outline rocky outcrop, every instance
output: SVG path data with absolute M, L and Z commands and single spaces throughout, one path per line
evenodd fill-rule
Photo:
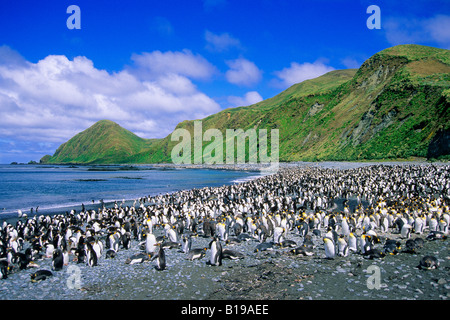
M 450 130 L 439 130 L 434 137 L 430 143 L 428 148 L 428 152 L 427 157 L 430 158 L 437 158 L 444 155 L 449 155 L 450 153 Z

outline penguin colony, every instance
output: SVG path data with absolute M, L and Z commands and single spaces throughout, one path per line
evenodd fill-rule
M 369 259 L 382 258 L 387 255 L 417 253 L 426 241 L 441 241 L 447 239 L 449 222 L 450 184 L 450 166 L 418 165 L 376 165 L 347 170 L 314 168 L 282 168 L 278 173 L 243 183 L 213 188 L 195 189 L 137 199 L 131 207 L 116 203 L 114 207 L 88 211 L 73 211 L 53 216 L 21 216 L 15 224 L 3 222 L 0 229 L 0 277 L 5 279 L 12 273 L 31 269 L 30 280 L 34 282 L 47 279 L 70 264 L 85 264 L 94 268 L 104 259 L 114 259 L 118 251 L 138 246 L 141 251 L 126 259 L 126 264 L 151 263 L 157 271 L 167 270 L 167 251 L 176 250 L 185 254 L 186 260 L 199 260 L 207 257 L 206 264 L 220 268 L 224 259 L 237 260 L 246 258 L 239 250 L 239 243 L 254 241 L 254 253 L 288 247 L 290 254 L 301 256 L 319 256 L 327 260 L 357 254 Z M 426 255 L 417 261 L 417 267 L 423 269 L 439 268 L 439 261 L 433 255 Z M 198 236 L 210 239 L 209 247 L 195 247 Z M 52 270 L 39 269 L 39 260 L 51 259 Z M 323 247 L 314 246 L 313 238 L 322 240 Z M 349 208 L 349 199 L 356 199 L 357 206 Z M 394 240 L 385 236 L 388 232 L 398 235 Z M 156 237 L 156 231 L 164 235 Z M 339 200 L 343 206 L 338 208 Z

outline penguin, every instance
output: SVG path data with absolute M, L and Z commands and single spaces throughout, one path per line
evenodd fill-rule
M 313 250 L 315 246 L 311 235 L 307 235 L 304 239 L 303 243 L 302 244 L 302 245 L 307 247 L 309 249 Z
M 409 239 L 410 238 L 412 226 L 409 224 L 406 223 L 402 225 L 401 230 L 401 237 L 405 239 Z
M 129 264 L 132 265 L 138 263 L 142 263 L 150 260 L 150 255 L 144 253 L 140 253 L 133 255 L 125 260 L 125 264 Z
M 383 247 L 383 250 L 385 254 L 393 255 L 397 255 L 400 252 L 401 248 L 401 244 L 399 241 L 395 240 L 387 239 Z
M 39 270 L 30 275 L 31 281 L 32 283 L 40 281 L 45 280 L 50 277 L 54 275 L 53 274 L 51 271 L 47 270 Z
M 69 251 L 67 248 L 62 250 L 63 260 L 63 265 L 68 266 L 69 264 L 70 257 L 69 255 Z
M 283 233 L 284 235 L 285 229 L 281 227 L 275 227 L 274 229 L 273 238 L 273 242 L 277 244 L 279 244 L 283 242 L 284 238 Z
M 76 249 L 75 254 L 77 262 L 78 263 L 84 263 L 85 261 L 86 256 L 86 252 L 85 248 L 81 247 L 80 247 Z
M 228 233 L 227 229 L 228 229 L 225 223 L 221 222 L 216 224 L 216 234 L 218 234 L 220 240 L 225 241 L 228 239 Z
M 86 254 L 87 264 L 91 267 L 96 266 L 98 265 L 98 261 L 97 254 L 94 250 L 91 243 L 90 242 L 86 242 L 85 244 L 86 250 Z
M 168 224 L 167 224 L 164 226 L 165 228 L 166 235 L 171 242 L 178 242 L 177 231 L 176 233 L 175 226 L 172 226 L 172 227 Z
M 234 250 L 228 249 L 224 249 L 222 252 L 223 257 L 221 258 L 226 259 L 237 260 L 241 259 L 245 257 L 244 254 L 241 253 Z
M 299 235 L 304 238 L 308 233 L 309 229 L 309 227 L 308 223 L 305 222 L 307 221 L 302 221 L 298 227 Z
M 131 233 L 127 231 L 122 236 L 122 247 L 127 250 L 131 248 Z
M 338 239 L 337 247 L 338 251 L 338 256 L 346 257 L 348 256 L 349 248 L 347 243 L 344 238 L 344 235 L 340 235 Z
M 181 250 L 183 253 L 187 253 L 191 250 L 192 244 L 192 238 L 189 236 L 183 236 L 182 239 Z
M 419 216 L 415 218 L 413 228 L 414 226 L 415 233 L 420 234 L 424 233 L 423 232 L 424 227 L 424 223 L 421 217 Z
M 103 250 L 103 246 L 102 242 L 97 239 L 96 238 L 92 244 L 92 247 L 94 251 L 97 256 L 97 260 L 99 260 L 101 257 Z
M 367 251 L 371 250 L 372 248 L 372 237 L 364 234 L 360 236 L 360 246 L 359 244 L 360 253 L 363 254 Z
M 161 247 L 166 248 L 164 249 L 169 249 L 178 248 L 182 245 L 181 244 L 177 242 L 167 241 L 165 241 L 161 243 Z
M 55 249 L 54 245 L 50 243 L 49 242 L 46 246 L 46 251 L 45 256 L 48 258 L 52 258 L 53 256 L 53 252 Z
M 231 245 L 240 244 L 242 241 L 237 238 L 231 237 L 229 238 L 228 238 L 226 242 L 225 241 L 226 245 Z
M 249 235 L 245 233 L 241 233 L 241 235 L 240 233 L 238 237 L 237 235 L 237 239 L 241 241 L 248 241 L 252 239 L 253 238 Z
M 350 230 L 349 225 L 345 216 L 342 218 L 341 225 L 341 232 L 344 236 L 348 236 L 350 234 Z
M 107 247 L 109 244 L 109 250 L 114 250 L 112 251 L 118 252 L 119 248 L 119 237 L 117 233 L 115 232 L 109 235 L 107 239 L 108 240 Z
M 325 237 L 324 236 L 323 240 L 325 252 L 325 255 L 327 259 L 334 259 L 335 255 L 335 245 L 332 239 Z
M 209 261 L 210 265 L 215 266 L 221 266 L 222 264 L 223 253 L 222 252 L 222 246 L 217 236 L 215 236 L 209 244 L 209 247 L 211 251 L 210 259 Z
M 389 227 L 389 222 L 388 218 L 383 216 L 381 219 L 380 227 L 381 231 L 382 232 L 384 233 L 388 231 Z
M 408 239 L 405 244 L 405 248 L 404 252 L 413 254 L 416 253 L 416 249 L 417 249 L 416 243 L 414 239 Z
M 198 248 L 189 250 L 189 251 L 186 258 L 188 260 L 198 260 L 204 257 L 206 253 L 207 249 L 206 247 L 204 248 Z
M 274 242 L 265 242 L 257 245 L 254 251 L 255 252 L 260 252 L 268 250 L 273 250 L 274 244 Z
M 282 248 L 285 248 L 290 247 L 295 248 L 297 247 L 297 243 L 295 241 L 291 240 L 284 240 L 278 245 Z
M 429 256 L 426 256 L 421 259 L 417 268 L 424 270 L 437 269 L 439 266 L 439 262 L 436 257 L 427 255 Z
M 8 262 L 4 260 L 0 260 L 0 277 L 3 279 L 7 279 L 8 275 Z
M 62 269 L 64 264 L 63 255 L 61 249 L 56 249 L 53 251 L 52 264 L 52 270 L 57 271 L 63 270 Z
M 352 231 L 349 235 L 348 240 L 348 247 L 349 251 L 353 252 L 357 252 L 358 251 L 357 246 L 357 239 Z
M 438 226 L 438 231 L 439 231 L 446 235 L 448 234 L 448 224 L 444 219 L 440 219 Z
M 324 237 L 328 238 L 334 242 L 332 243 L 336 243 L 338 239 L 338 235 L 336 231 L 331 227 L 328 227 L 327 230 L 327 232 Z
M 304 244 L 303 245 L 289 251 L 293 254 L 296 255 L 308 256 L 312 256 L 314 253 L 314 251 L 308 246 Z
M 160 242 L 154 245 L 159 247 L 158 253 L 152 258 L 152 260 L 156 259 L 156 264 L 155 269 L 159 271 L 165 270 L 166 268 L 166 261 L 165 252 L 163 247 Z
M 116 255 L 116 251 L 112 249 L 108 249 L 106 252 L 105 257 L 106 259 L 110 258 L 114 258 Z
M 423 239 L 418 237 L 419 238 L 415 238 L 414 240 L 416 248 L 419 249 L 423 248 L 424 244 L 424 240 Z
M 447 237 L 443 232 L 437 231 L 429 231 L 431 232 L 427 235 L 426 240 L 432 240 L 430 241 L 437 240 L 443 240 L 447 239 Z
M 436 218 L 434 217 L 432 217 L 429 221 L 429 230 L 432 231 L 437 231 L 438 226 L 438 222 Z
M 370 248 L 370 249 L 365 251 L 363 255 L 364 258 L 367 259 L 383 258 L 387 255 L 384 252 L 377 248 Z
M 31 261 L 31 255 L 20 252 L 19 251 L 16 255 L 18 259 L 19 269 L 21 270 L 26 269 Z
M 147 254 L 149 254 L 154 255 L 156 251 L 157 247 L 155 246 L 157 242 L 155 235 L 152 233 L 147 233 L 146 236 L 145 250 Z

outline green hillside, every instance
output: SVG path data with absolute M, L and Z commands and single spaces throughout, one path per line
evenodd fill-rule
M 211 128 L 219 129 L 225 138 L 226 129 L 279 129 L 280 141 L 280 161 L 356 160 L 390 159 L 415 157 L 448 158 L 450 153 L 450 50 L 414 45 L 401 45 L 384 50 L 371 57 L 357 70 L 341 70 L 333 71 L 315 79 L 296 84 L 274 97 L 250 106 L 231 108 L 202 119 L 203 132 Z M 102 147 L 102 156 L 96 158 L 98 162 L 106 161 L 120 163 L 142 163 L 171 162 L 171 150 L 179 142 L 172 142 L 169 137 L 147 141 L 129 135 L 131 149 L 123 149 L 123 140 L 119 151 L 114 143 Z M 62 145 L 49 162 L 72 162 L 81 156 L 68 150 Z M 86 156 L 83 160 L 93 159 L 98 146 L 94 148 L 92 137 L 78 142 L 78 148 L 85 148 Z M 183 121 L 176 127 L 186 129 L 193 135 L 194 121 Z M 210 142 L 203 142 L 204 149 Z M 121 135 L 125 140 L 129 136 Z
M 139 137 L 115 123 L 108 120 L 101 120 L 89 128 L 75 136 L 67 142 L 61 145 L 50 159 L 47 158 L 45 162 L 50 163 L 109 163 L 121 163 L 126 162 L 129 157 L 143 150 L 151 145 L 151 141 Z

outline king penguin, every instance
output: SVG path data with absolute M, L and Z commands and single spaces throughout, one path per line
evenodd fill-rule
M 95 266 L 97 266 L 98 261 L 96 252 L 94 250 L 91 243 L 87 241 L 85 244 L 86 248 L 86 254 L 87 264 L 92 267 Z
M 412 226 L 410 224 L 404 223 L 401 229 L 401 237 L 405 239 L 409 239 L 410 238 Z
M 439 262 L 437 258 L 433 256 L 426 256 L 421 259 L 417 268 L 427 270 L 433 269 L 437 269 L 439 266 Z
M 160 271 L 165 270 L 166 266 L 166 263 L 165 252 L 160 242 L 154 245 L 158 247 L 159 247 L 158 253 L 152 259 L 152 260 L 156 259 L 156 270 Z
M 49 277 L 53 276 L 52 272 L 48 270 L 38 270 L 37 272 L 33 273 L 30 276 L 31 278 L 31 282 L 35 282 L 43 280 L 45 280 Z
M 152 233 L 147 233 L 146 235 L 146 239 L 145 250 L 147 254 L 151 254 L 151 255 L 155 254 L 157 247 L 155 246 L 157 242 L 156 239 L 155 235 Z
M 352 231 L 349 235 L 348 242 L 348 246 L 350 251 L 352 252 L 356 252 L 358 251 L 357 246 L 357 239 L 353 233 Z
M 64 262 L 63 259 L 63 254 L 61 250 L 60 249 L 56 249 L 53 251 L 52 258 L 52 268 L 54 271 L 58 271 L 62 270 Z
M 329 259 L 334 259 L 335 255 L 335 245 L 333 241 L 333 240 L 330 239 L 325 237 L 326 238 L 323 238 L 325 253 L 326 258 Z
M 222 246 L 217 236 L 216 237 L 215 236 L 211 242 L 210 241 L 209 247 L 211 251 L 210 262 L 211 265 L 217 266 L 221 266 L 222 264 L 223 253 L 222 252 Z
M 192 238 L 189 236 L 183 236 L 182 241 L 182 249 L 181 249 L 183 253 L 187 253 L 191 250 L 192 242 Z
M 205 255 L 207 248 L 197 248 L 195 249 L 191 249 L 187 254 L 186 260 L 195 260 L 203 258 Z
M 338 256 L 347 257 L 349 249 L 349 247 L 345 239 L 344 240 L 344 235 L 340 235 L 338 239 L 337 247 L 338 249 Z

